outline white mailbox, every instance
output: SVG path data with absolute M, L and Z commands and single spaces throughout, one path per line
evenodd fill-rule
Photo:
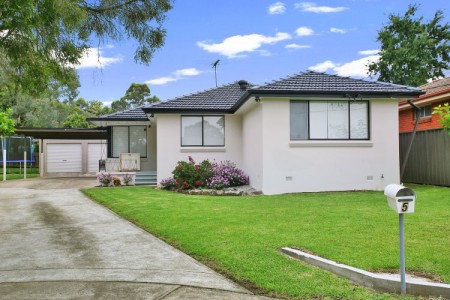
M 416 196 L 413 190 L 404 186 L 396 184 L 390 184 L 385 188 L 384 193 L 387 197 L 388 204 L 394 211 L 400 214 L 409 213 L 414 213 L 415 201 Z

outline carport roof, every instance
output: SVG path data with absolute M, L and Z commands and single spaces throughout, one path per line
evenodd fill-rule
M 79 129 L 57 128 L 18 128 L 14 131 L 16 135 L 21 135 L 30 136 L 37 139 L 107 139 L 108 137 L 107 130 L 102 128 L 94 129 L 96 128 L 88 129 Z

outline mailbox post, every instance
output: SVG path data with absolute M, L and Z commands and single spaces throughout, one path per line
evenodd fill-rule
M 415 194 L 413 190 L 404 186 L 396 184 L 390 184 L 385 188 L 384 193 L 387 197 L 388 204 L 395 212 L 399 214 L 399 233 L 400 255 L 400 263 L 401 285 L 401 294 L 406 294 L 406 284 L 405 263 L 404 240 L 404 213 L 413 213 L 415 206 Z

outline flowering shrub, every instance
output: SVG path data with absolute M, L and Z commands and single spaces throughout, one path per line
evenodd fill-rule
M 114 186 L 116 187 L 121 186 L 121 179 L 118 177 L 112 177 L 112 181 Z
M 111 184 L 112 180 L 111 174 L 107 173 L 101 173 L 97 175 L 97 178 L 101 185 L 104 186 L 109 186 Z
M 124 174 L 122 178 L 123 181 L 126 186 L 127 186 L 131 185 L 133 178 L 130 174 Z
M 211 163 L 207 160 L 202 161 L 200 164 L 196 164 L 194 160 L 189 155 L 189 162 L 183 161 L 179 161 L 172 173 L 174 178 L 169 178 L 163 179 L 160 183 L 163 189 L 178 189 L 182 190 L 205 187 L 213 189 L 219 189 L 249 184 L 249 177 L 233 163 L 229 161 L 218 163 Z
M 241 169 L 237 168 L 235 164 L 229 161 L 225 161 L 220 163 L 213 163 L 212 166 L 211 171 L 213 175 L 210 179 L 207 180 L 206 185 L 207 187 L 215 189 L 220 189 L 228 187 L 233 187 L 237 186 L 246 185 L 249 183 L 249 178 Z
M 163 189 L 169 189 L 169 190 L 175 187 L 177 184 L 176 180 L 170 177 L 168 178 L 162 179 L 160 183 Z
M 202 161 L 200 164 L 196 164 L 190 155 L 189 157 L 189 162 L 183 161 L 178 161 L 177 165 L 172 173 L 175 180 L 176 184 L 175 188 L 186 189 L 197 187 L 202 187 L 208 178 L 210 178 L 212 174 L 211 171 L 211 163 L 207 160 Z

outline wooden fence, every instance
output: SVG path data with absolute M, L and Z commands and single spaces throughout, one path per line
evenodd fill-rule
M 402 180 L 404 182 L 409 182 L 436 185 L 450 186 L 450 135 L 441 129 L 417 132 L 414 140 Z M 402 165 L 413 133 L 402 133 L 400 136 L 400 163 Z

